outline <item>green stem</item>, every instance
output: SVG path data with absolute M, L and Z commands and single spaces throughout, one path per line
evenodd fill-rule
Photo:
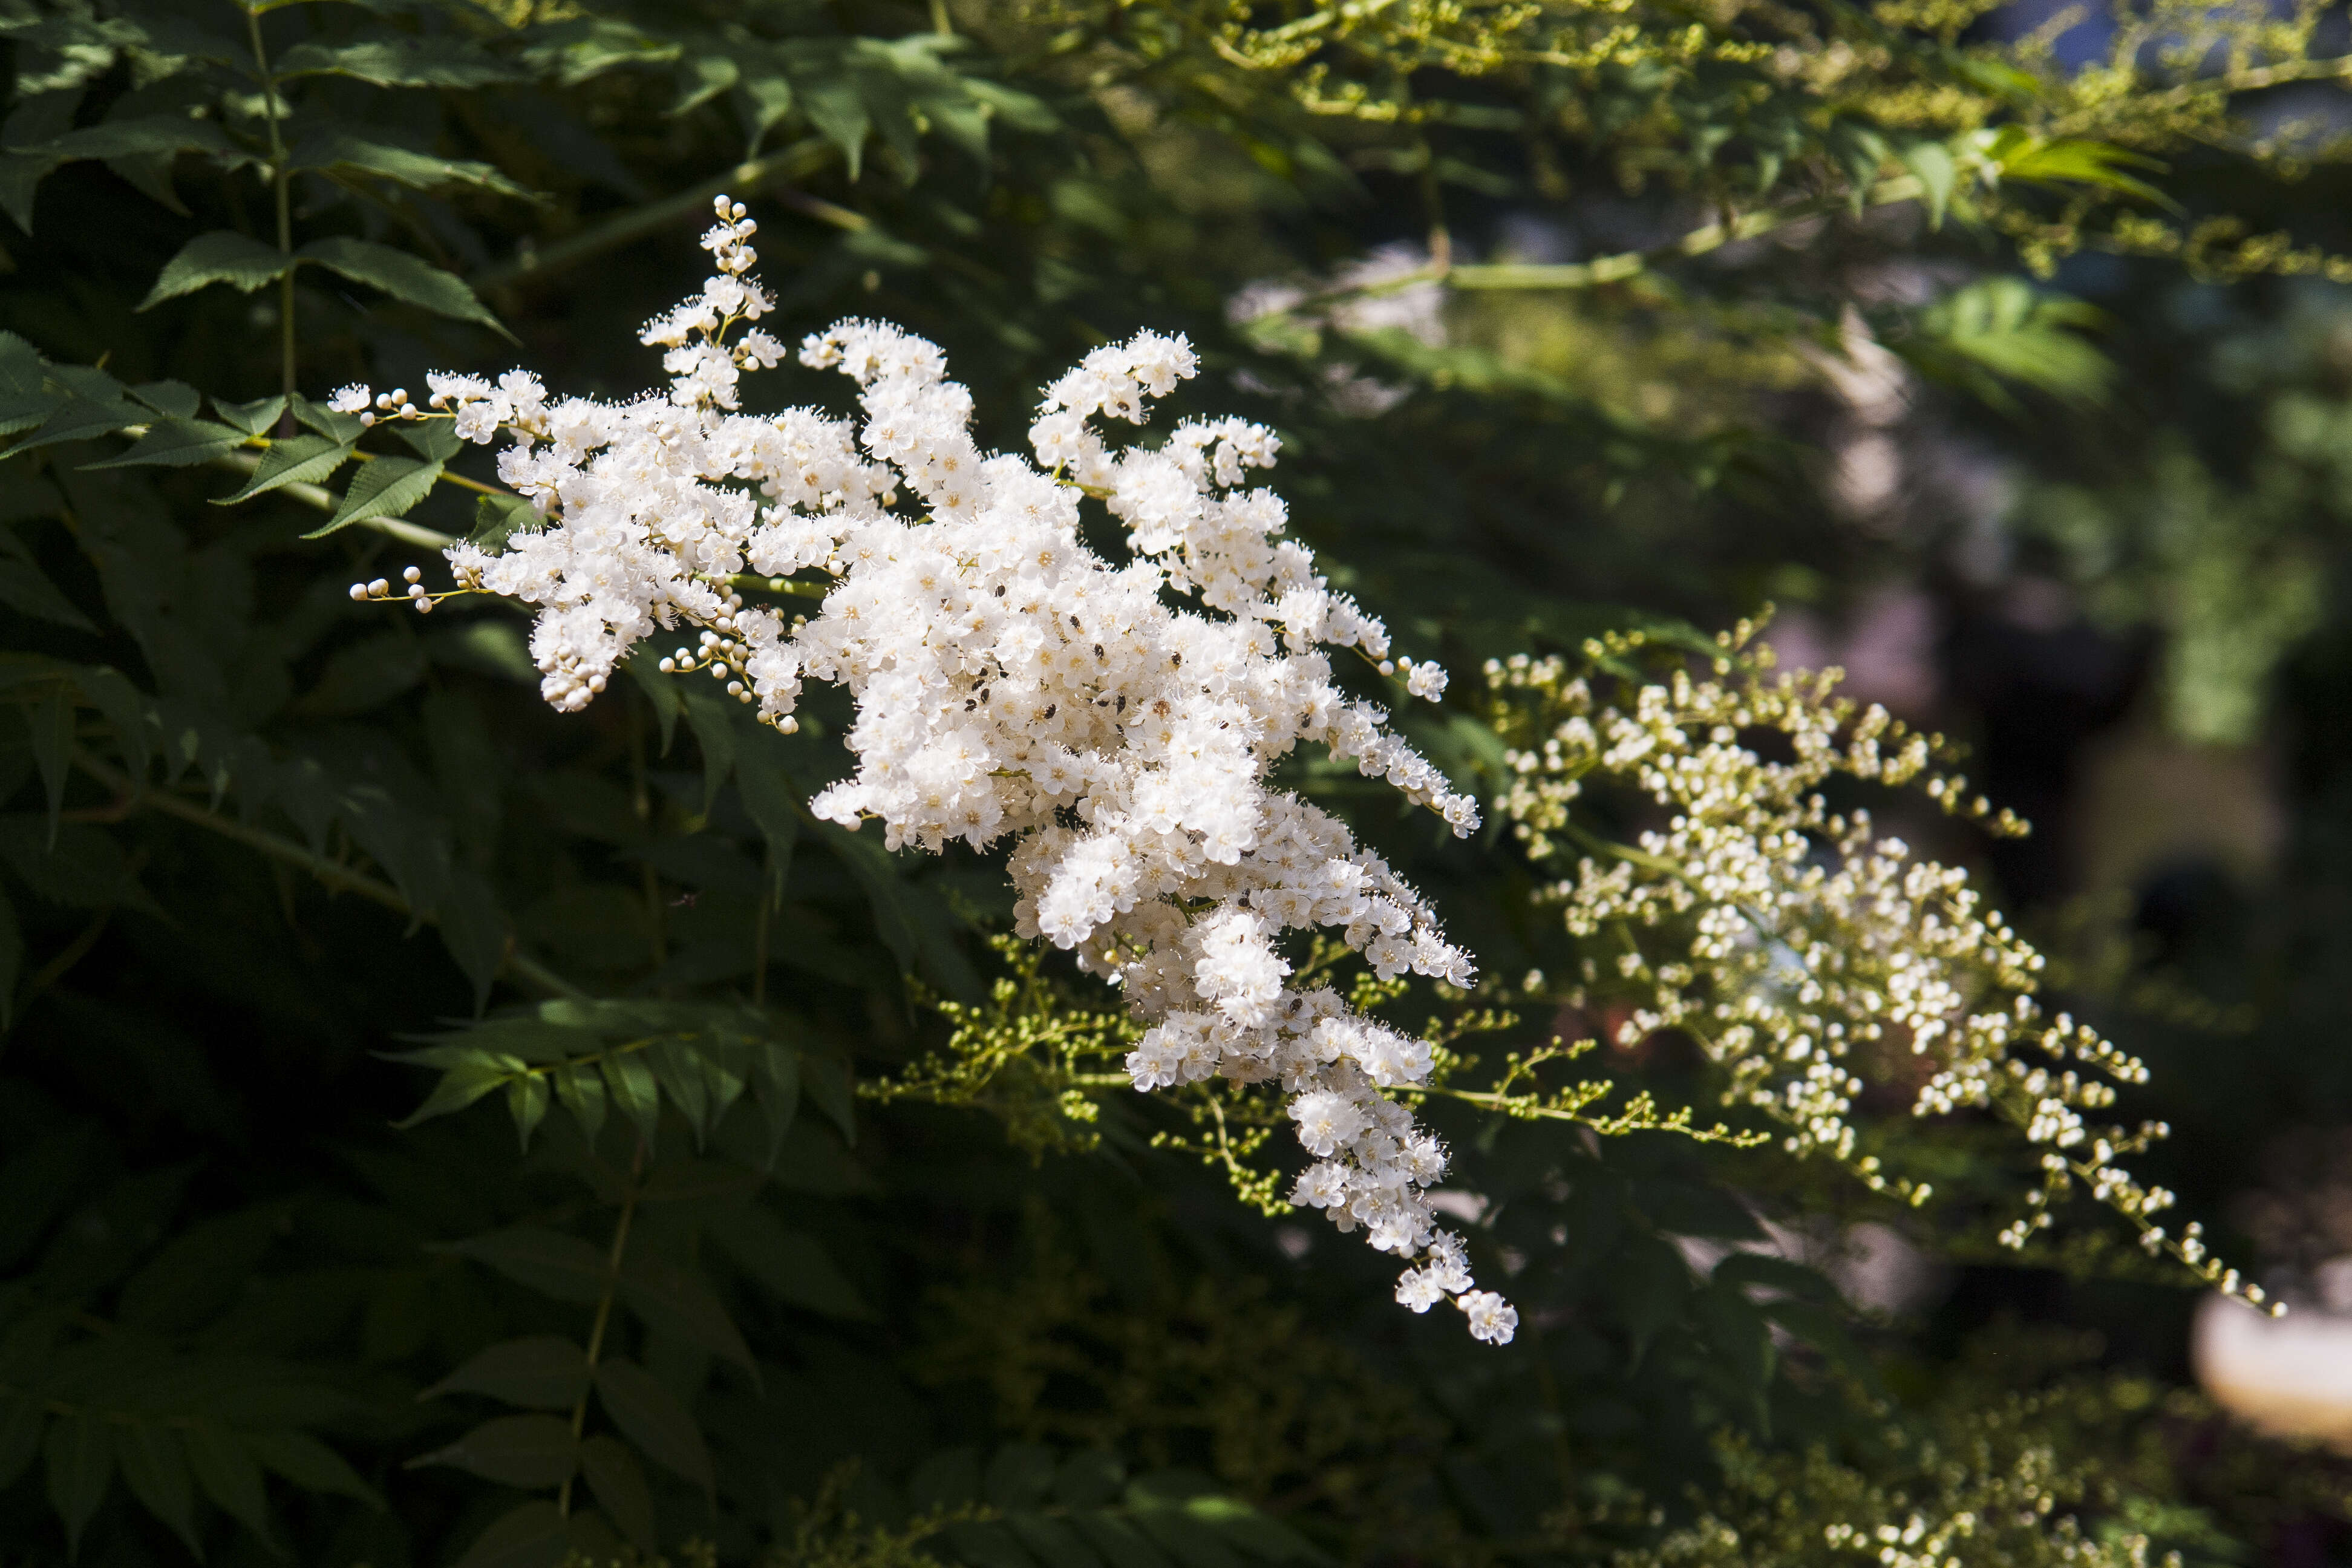
M 616 1292 L 619 1272 L 639 1192 L 646 1154 L 646 1144 L 640 1137 L 634 1153 L 629 1181 L 608 1255 L 607 1275 L 593 1323 L 584 1362 L 592 1375 L 599 1361 Z M 584 1387 L 572 1415 L 571 1428 L 575 1446 L 583 1434 L 590 1391 Z M 558 1499 L 559 1514 L 568 1517 L 573 1478 L 566 1477 Z
M 297 391 L 293 253 L 290 215 L 290 167 L 281 132 L 276 80 L 270 70 L 260 30 L 257 10 L 245 10 L 250 44 L 262 87 L 265 119 L 268 135 L 278 247 L 289 264 L 279 279 L 282 390 L 290 400 Z

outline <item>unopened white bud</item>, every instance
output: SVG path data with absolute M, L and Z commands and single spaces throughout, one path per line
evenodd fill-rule
M 403 576 L 404 580 L 412 584 L 419 583 L 423 574 L 420 567 L 412 564 L 404 570 Z
M 677 660 L 673 658 L 665 657 L 659 661 L 658 668 L 663 673 L 674 673 L 677 669 Z
M 370 597 L 380 598 L 386 596 L 389 591 L 389 583 L 384 579 L 378 578 L 370 582 L 367 586 L 367 591 Z
M 349 589 L 350 597 L 355 602 L 363 602 L 370 596 L 367 585 L 362 583 L 353 583 Z

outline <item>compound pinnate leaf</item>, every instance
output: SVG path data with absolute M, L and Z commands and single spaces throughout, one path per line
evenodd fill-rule
M 666 1387 L 634 1362 L 613 1358 L 596 1367 L 595 1383 L 601 1406 L 624 1436 L 649 1458 L 709 1492 L 715 1483 L 710 1458 L 701 1432 L 688 1410 Z
M 532 1410 L 568 1410 L 574 1405 L 589 1386 L 590 1370 L 583 1352 L 575 1342 L 559 1336 L 532 1336 L 502 1342 L 478 1352 L 448 1376 L 422 1394 L 420 1398 L 459 1393 L 479 1394 Z
M 226 283 L 249 293 L 275 280 L 297 264 L 295 257 L 234 231 L 219 230 L 196 237 L 181 248 L 163 268 L 149 294 L 137 308 L 141 310 L 215 283 Z
M 518 79 L 514 68 L 490 54 L 452 37 L 425 36 L 371 38 L 339 44 L 307 41 L 294 45 L 274 62 L 273 72 L 281 80 L 313 75 L 337 75 L 383 88 L 473 88 Z
M 410 1461 L 411 1466 L 446 1465 L 503 1484 L 521 1488 L 554 1487 L 569 1479 L 579 1467 L 578 1443 L 567 1420 L 547 1413 L 497 1417 L 479 1426 L 446 1447 Z

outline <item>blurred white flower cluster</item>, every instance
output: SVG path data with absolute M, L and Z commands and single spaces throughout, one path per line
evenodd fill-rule
M 1834 775 L 1895 787 L 1916 784 L 1947 812 L 1990 817 L 1986 802 L 1964 800 L 1965 780 L 1929 772 L 1937 742 L 1907 730 L 1875 704 L 1864 710 L 1832 695 L 1840 672 L 1767 678 L 1771 651 L 1759 648 L 1745 679 L 1695 679 L 1685 668 L 1606 702 L 1559 658 L 1490 661 L 1486 670 L 1514 782 L 1496 804 L 1538 861 L 1581 847 L 1573 873 L 1551 888 L 1573 936 L 1621 938 L 1613 963 L 1587 960 L 1587 984 L 1630 999 L 1615 1043 L 1630 1047 L 1659 1029 L 1687 1033 L 1728 1071 L 1728 1094 L 1782 1122 L 1787 1151 L 1843 1161 L 1872 1188 L 1925 1203 L 1928 1186 L 1885 1173 L 1877 1156 L 1859 1152 L 1853 1110 L 1869 1075 L 1908 1089 L 1915 1115 L 1989 1110 L 2035 1147 L 2042 1177 L 2000 1240 L 2015 1248 L 2053 1226 L 2056 1204 L 2077 1185 L 2134 1223 L 2145 1250 L 2168 1252 L 2221 1290 L 2259 1303 L 2264 1292 L 2214 1259 L 2195 1223 L 2175 1236 L 2157 1221 L 2175 1194 L 2138 1182 L 2123 1163 L 2168 1134 L 2163 1122 L 2102 1126 L 2085 1115 L 2113 1109 L 2119 1085 L 2146 1084 L 2146 1066 L 2068 1015 L 2047 1016 L 2034 997 L 2045 961 L 1971 888 L 1965 871 L 1916 857 L 1903 839 L 1878 835 L 1867 812 L 1832 813 L 1821 791 Z M 1659 821 L 1625 846 L 1592 839 L 1570 816 L 1589 784 L 1606 779 L 1646 796 Z M 1753 626 L 1718 639 L 1717 673 L 1727 673 Z M 2023 831 L 2005 811 L 1991 819 L 1997 830 Z
M 672 378 L 667 394 L 621 405 L 548 397 L 529 375 L 433 377 L 431 401 L 472 441 L 509 433 L 499 472 L 544 519 L 495 556 L 467 542 L 446 552 L 460 584 L 539 605 L 531 647 L 549 702 L 575 710 L 604 689 L 618 662 L 656 629 L 699 628 L 661 668 L 709 673 L 787 732 L 804 678 L 843 684 L 856 699 L 852 774 L 811 802 L 814 814 L 850 826 L 876 817 L 890 847 L 1012 842 L 1019 931 L 1072 951 L 1151 1025 L 1127 1063 L 1139 1090 L 1209 1079 L 1280 1082 L 1312 1164 L 1294 1196 L 1410 1261 L 1397 1297 L 1418 1312 L 1451 1297 L 1481 1340 L 1508 1341 L 1517 1316 L 1496 1293 L 1475 1289 L 1459 1238 L 1438 1229 L 1423 1190 L 1445 1170 L 1444 1150 L 1381 1089 L 1423 1080 L 1431 1047 L 1352 1012 L 1332 989 L 1291 987 L 1283 932 L 1333 928 L 1383 979 L 1409 972 L 1466 986 L 1474 970 L 1421 899 L 1333 817 L 1265 784 L 1270 766 L 1303 742 L 1322 745 L 1470 833 L 1477 806 L 1334 683 L 1326 647 L 1351 649 L 1433 700 L 1444 671 L 1391 657 L 1385 629 L 1318 574 L 1309 551 L 1283 536 L 1284 503 L 1244 479 L 1275 460 L 1275 435 L 1235 418 L 1181 425 L 1158 447 L 1107 445 L 1103 425 L 1134 424 L 1197 367 L 1188 342 L 1149 332 L 1097 351 L 1047 390 L 1030 432 L 1035 457 L 982 453 L 968 434 L 973 405 L 935 345 L 885 324 L 846 321 L 803 343 L 802 363 L 845 373 L 861 388 L 862 423 L 801 409 L 771 417 L 736 413 L 740 373 L 777 363 L 782 348 L 756 326 L 772 301 L 749 275 L 754 224 L 721 197 L 705 290 L 645 329 Z M 818 586 L 822 608 L 804 617 L 746 604 L 731 580 L 747 571 Z M 1117 567 L 1079 542 L 1079 503 L 1099 497 L 1126 528 L 1131 561 Z

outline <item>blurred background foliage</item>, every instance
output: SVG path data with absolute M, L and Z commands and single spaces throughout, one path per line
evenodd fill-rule
M 1933 1152 L 1957 1205 L 1906 1211 L 1773 1153 L 1444 1113 L 1462 1215 L 1526 1316 L 1507 1352 L 1399 1311 L 1364 1249 L 1236 1201 L 1180 1112 L 1084 1082 L 1120 1026 L 1001 947 L 1002 883 L 975 859 L 897 859 L 795 809 L 837 766 L 832 710 L 788 741 L 650 671 L 572 718 L 540 704 L 515 617 L 495 607 L 396 619 L 344 595 L 508 515 L 450 450 L 368 451 L 315 400 L 341 382 L 527 364 L 560 391 L 626 395 L 649 378 L 635 325 L 699 279 L 694 238 L 714 192 L 749 203 L 789 328 L 871 313 L 935 338 L 996 418 L 1088 348 L 1146 325 L 1192 333 L 1215 394 L 1279 427 L 1294 524 L 1409 649 L 1452 662 L 1465 699 L 1415 735 L 1462 778 L 1495 765 L 1466 678 L 1482 659 L 1632 628 L 1716 627 L 1773 600 L 1783 663 L 1845 666 L 1855 694 L 1963 742 L 1977 786 L 2037 825 L 2019 842 L 1890 807 L 1913 840 L 1969 862 L 2063 965 L 2059 994 L 2157 1068 L 2129 1109 L 2171 1122 L 2152 1173 L 2315 1322 L 2352 1306 L 2352 1062 L 2343 1018 L 2352 889 L 2351 276 L 2339 8 L 2147 0 L 2107 15 L 1964 0 L 1287 4 L 800 0 L 0 0 L 0 1561 L 542 1568 L 560 1560 L 1045 1565 L 1432 1563 L 2326 1563 L 2352 1551 L 2336 1451 L 2255 1435 L 2195 1391 L 2189 1291 L 2090 1246 L 2018 1261 L 1981 1246 L 1969 1206 L 2009 1177 L 1979 1130 L 1913 1131 L 1899 1100 L 1863 1110 Z M 1579 962 L 1505 835 L 1455 847 L 1374 805 L 1358 826 L 1423 884 L 1493 975 Z M 1664 1036 L 1595 1058 L 1667 1103 L 1711 1104 L 1696 1054 Z M 959 1029 L 1001 1054 L 960 1078 L 919 1066 Z M 1608 1018 L 1536 1012 L 1511 1039 L 1601 1032 Z M 1352 811 L 1355 780 L 1304 768 L 1298 786 Z

